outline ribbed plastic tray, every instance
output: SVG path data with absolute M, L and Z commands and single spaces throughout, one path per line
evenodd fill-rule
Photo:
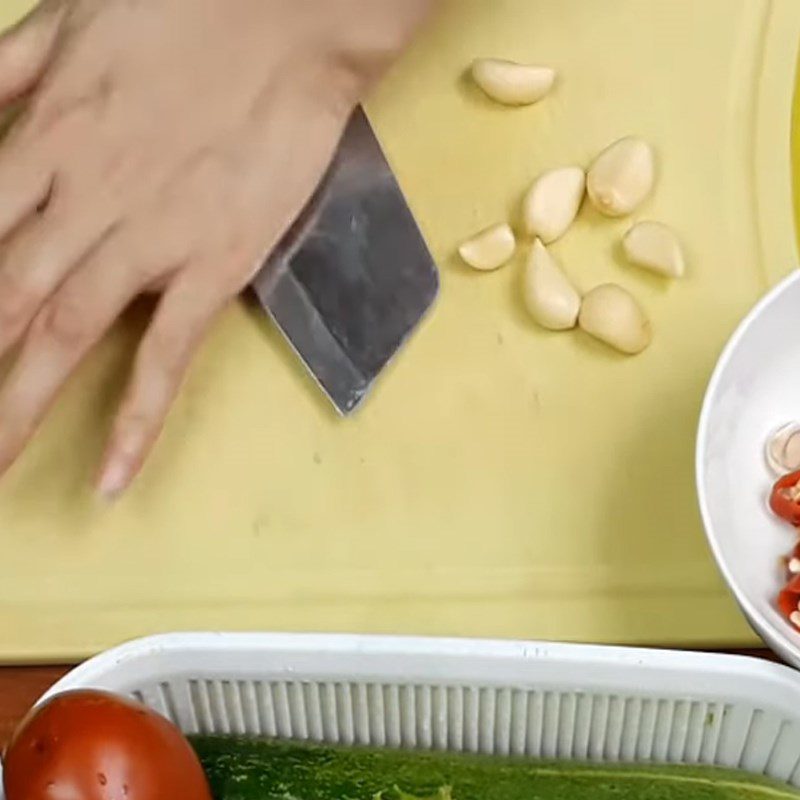
M 787 668 L 739 657 L 663 651 L 534 643 L 306 635 L 180 634 L 143 639 L 108 652 L 75 669 L 48 694 L 83 687 L 103 688 L 135 697 L 177 723 L 187 733 L 236 734 L 336 743 L 609 762 L 703 764 L 739 768 L 800 786 L 800 676 Z

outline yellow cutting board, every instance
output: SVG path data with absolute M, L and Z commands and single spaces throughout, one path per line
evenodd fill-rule
M 87 489 L 139 325 L 125 325 L 86 365 L 25 457 L 0 486 L 0 659 L 56 659 L 84 655 L 131 636 L 172 629 L 312 629 L 525 637 L 641 643 L 744 644 L 754 640 L 726 592 L 708 554 L 696 507 L 693 473 L 694 430 L 704 387 L 720 348 L 742 314 L 767 287 L 796 264 L 790 173 L 790 123 L 800 19 L 798 0 L 451 0 L 368 105 L 371 115 L 443 274 L 438 307 L 355 420 L 338 420 L 280 338 L 260 314 L 237 307 L 207 342 L 156 455 L 133 492 L 115 507 L 102 507 Z M 546 334 L 527 319 L 519 301 L 520 259 L 496 274 L 471 274 L 452 256 L 458 241 L 485 225 L 510 217 L 533 176 L 548 166 L 587 161 L 607 143 L 627 133 L 642 135 L 658 149 L 660 185 L 641 215 L 670 223 L 686 240 L 690 266 L 687 280 L 670 285 L 623 265 L 617 244 L 628 223 L 602 220 L 588 210 L 555 250 L 582 289 L 612 279 L 634 291 L 653 320 L 656 341 L 641 358 L 622 358 L 582 336 Z M 561 75 L 555 93 L 534 108 L 510 109 L 494 106 L 469 86 L 462 71 L 479 54 L 552 64 Z M 0 0 L 0 22 L 9 23 L 24 4 Z

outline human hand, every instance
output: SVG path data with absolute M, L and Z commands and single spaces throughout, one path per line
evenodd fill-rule
M 112 499 L 129 486 L 156 440 L 196 347 L 220 310 L 244 288 L 308 200 L 329 163 L 353 107 L 406 42 L 432 0 L 43 0 L 37 10 L 0 40 L 0 110 L 22 98 L 24 111 L 0 147 L 0 357 L 21 341 L 20 352 L 0 392 L 0 474 L 7 469 L 22 451 L 70 374 L 137 295 L 158 290 L 161 298 L 138 350 L 133 373 L 113 428 L 98 480 L 99 492 Z

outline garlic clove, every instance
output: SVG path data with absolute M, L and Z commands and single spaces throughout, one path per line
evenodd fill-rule
M 634 355 L 646 349 L 652 341 L 652 329 L 649 321 L 633 296 L 626 290 L 615 284 L 604 284 L 594 288 L 583 297 L 578 323 L 581 329 L 592 336 L 625 354 Z
M 506 263 L 514 254 L 516 247 L 515 235 L 507 223 L 500 223 L 484 230 L 462 244 L 458 250 L 459 254 L 463 261 L 476 270 L 489 271 L 497 269 Z
M 772 433 L 768 439 L 765 449 L 765 457 L 770 468 L 776 476 L 782 476 L 800 469 L 800 423 L 792 422 L 782 426 Z
M 474 61 L 471 67 L 472 78 L 485 94 L 497 102 L 507 105 L 528 105 L 537 102 L 550 92 L 555 82 L 556 74 L 554 70 L 548 67 L 521 64 L 511 61 L 492 58 L 481 58 Z
M 523 205 L 523 221 L 527 234 L 540 238 L 544 244 L 549 244 L 563 236 L 576 218 L 584 197 L 586 182 L 586 176 L 583 168 L 571 166 L 549 170 L 538 177 L 526 195 Z
M 679 278 L 685 274 L 685 258 L 682 246 L 676 234 L 667 226 L 659 222 L 643 221 L 633 226 L 623 238 L 623 250 L 631 263 L 666 277 Z
M 527 309 L 539 325 L 552 331 L 569 330 L 576 326 L 581 304 L 580 296 L 556 261 L 541 241 L 537 238 L 525 266 L 523 289 L 523 298 Z
M 628 137 L 615 142 L 597 156 L 587 173 L 587 192 L 591 202 L 599 212 L 607 216 L 618 217 L 629 215 L 641 205 L 653 189 L 655 181 L 655 159 L 653 151 L 649 144 L 638 138 Z

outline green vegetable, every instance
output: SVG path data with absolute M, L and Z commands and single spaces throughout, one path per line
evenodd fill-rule
M 546 762 L 450 754 L 332 747 L 268 741 L 225 738 L 199 738 L 192 741 L 207 773 L 215 800 L 573 800 L 776 800 L 798 800 L 800 793 L 785 785 L 736 771 L 685 767 L 580 765 L 570 762 Z

